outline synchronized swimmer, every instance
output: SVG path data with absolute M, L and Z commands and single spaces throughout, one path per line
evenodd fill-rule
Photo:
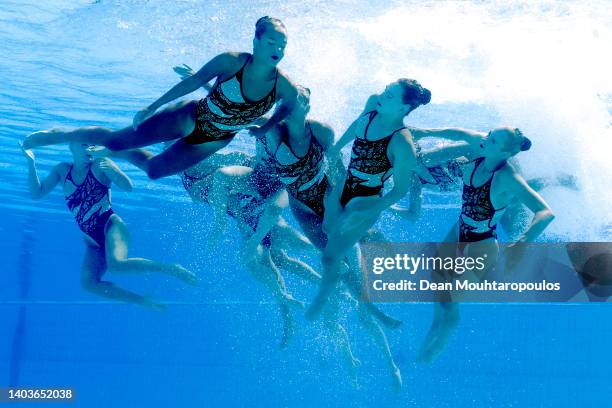
M 530 148 L 532 142 L 516 128 L 502 127 L 486 133 L 457 128 L 421 129 L 404 125 L 409 113 L 431 101 L 431 92 L 414 79 L 400 78 L 369 98 L 363 112 L 337 141 L 329 124 L 309 118 L 311 90 L 293 83 L 277 66 L 282 61 L 287 41 L 287 27 L 278 19 L 264 16 L 256 22 L 252 53 L 223 52 L 196 71 L 187 66 L 174 68 L 182 80 L 152 104 L 135 115 L 132 126 L 117 130 L 93 126 L 69 131 L 51 130 L 32 133 L 21 145 L 29 167 L 29 187 L 33 198 L 40 198 L 62 183 L 67 202 L 87 240 L 82 272 L 83 287 L 97 295 L 160 309 L 165 305 L 118 287 L 102 278 L 106 270 L 114 272 L 160 272 L 196 285 L 197 276 L 178 264 L 166 264 L 142 258 L 129 258 L 127 226 L 111 208 L 110 185 L 130 192 L 133 183 L 108 156 L 129 161 L 153 179 L 179 174 L 191 200 L 211 206 L 214 216 L 209 229 L 211 238 L 223 236 L 228 216 L 235 219 L 242 236 L 241 259 L 254 278 L 267 287 L 278 304 L 283 322 L 281 349 L 287 346 L 295 330 L 294 316 L 305 304 L 291 296 L 281 272 L 296 274 L 302 282 L 319 285 L 319 290 L 305 314 L 311 321 L 321 315 L 334 340 L 340 344 L 355 382 L 359 360 L 354 356 L 345 327 L 339 323 L 339 301 L 349 301 L 388 364 L 394 388 L 402 388 L 401 371 L 394 360 L 383 327 L 391 330 L 402 324 L 367 300 L 360 272 L 360 242 L 380 239 L 380 234 L 371 231 L 383 211 L 390 210 L 414 222 L 420 216 L 422 188 L 431 188 L 444 193 L 462 188 L 461 216 L 437 249 L 439 256 L 487 255 L 487 265 L 477 278 L 482 279 L 493 267 L 498 256 L 497 225 L 502 224 L 514 242 L 531 242 L 541 235 L 555 215 L 537 191 L 550 183 L 577 189 L 572 176 L 561 176 L 555 180 L 533 179 L 528 182 L 520 175 L 515 155 Z M 442 352 L 459 321 L 458 302 L 449 291 L 440 291 L 433 321 L 417 359 L 429 362 Z M 60 162 L 41 183 L 36 172 L 33 148 L 68 142 L 74 163 Z M 607 277 L 596 275 L 597 265 L 591 265 L 577 249 L 567 247 L 582 280 L 590 285 L 608 285 Z M 254 136 L 255 156 L 221 152 L 242 129 Z M 321 257 L 322 272 L 291 255 L 293 251 L 317 251 Z M 417 142 L 426 136 L 457 142 L 424 151 Z M 209 92 L 204 98 L 159 108 L 200 88 Z M 520 245 L 506 250 L 506 260 L 511 263 L 521 259 Z M 534 215 L 526 231 L 520 229 L 524 206 Z M 290 226 L 281 214 L 288 207 L 302 232 Z M 167 148 L 159 155 L 142 148 L 164 141 Z M 343 165 L 341 150 L 352 141 L 349 167 Z M 442 271 L 433 271 L 436 282 L 446 282 L 450 278 Z M 409 208 L 395 204 L 409 193 Z M 392 189 L 385 189 L 388 179 L 393 179 Z M 596 262 L 611 262 L 604 256 Z

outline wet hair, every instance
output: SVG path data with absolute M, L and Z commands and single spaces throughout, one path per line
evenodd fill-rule
M 258 40 L 263 35 L 270 26 L 275 27 L 280 27 L 285 30 L 287 29 L 284 24 L 280 19 L 273 17 L 265 16 L 258 19 L 255 25 L 255 36 Z
M 402 99 L 403 103 L 412 105 L 412 110 L 419 106 L 428 104 L 431 99 L 431 93 L 428 89 L 423 87 L 417 80 L 411 79 L 402 78 L 397 81 L 402 87 L 403 92 Z

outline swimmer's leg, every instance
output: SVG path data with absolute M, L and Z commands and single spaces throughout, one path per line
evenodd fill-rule
M 122 273 L 127 272 L 139 273 L 156 272 L 176 277 L 192 285 L 197 285 L 198 279 L 196 275 L 179 264 L 167 264 L 143 258 L 128 258 L 129 240 L 129 232 L 126 225 L 119 216 L 113 214 L 107 223 L 106 232 L 106 261 L 109 271 Z
M 113 131 L 107 128 L 99 127 L 85 127 L 69 131 L 55 130 L 36 132 L 28 136 L 24 141 L 24 148 L 29 149 L 42 146 L 70 142 L 81 142 L 96 145 L 105 146 L 112 150 L 122 150 L 146 146 L 156 143 L 181 138 L 190 134 L 195 127 L 197 101 L 187 101 L 170 106 L 152 116 L 144 122 L 135 130 L 130 126 L 117 131 Z
M 322 314 L 324 323 L 332 338 L 341 350 L 350 373 L 352 382 L 355 387 L 358 388 L 357 375 L 357 369 L 361 363 L 354 355 L 350 343 L 347 330 L 339 322 L 339 315 L 338 317 L 339 308 L 338 299 L 335 295 L 326 306 Z
M 356 267 L 352 267 L 347 273 L 343 274 L 341 278 L 343 282 L 347 287 L 352 295 L 356 298 L 361 307 L 368 311 L 372 316 L 386 327 L 390 329 L 395 329 L 402 325 L 402 321 L 388 315 L 367 299 L 364 298 L 362 280 L 358 277 L 361 270 L 358 266 Z
M 284 280 L 277 267 L 273 262 L 269 252 L 260 245 L 257 249 L 258 252 L 257 257 L 246 265 L 254 278 L 268 288 L 272 293 L 279 304 L 282 318 L 284 323 L 282 339 L 280 345 L 281 349 L 286 348 L 295 330 L 293 318 L 291 312 L 291 308 L 296 307 L 303 308 L 303 303 L 297 300 L 287 292 Z
M 438 292 L 438 303 L 433 303 L 434 311 L 434 316 L 429 330 L 421 346 L 417 356 L 417 361 L 424 362 L 431 362 L 442 352 L 455 328 L 459 322 L 459 308 L 458 303 L 453 303 L 450 292 L 444 291 Z M 457 222 L 450 230 L 438 248 L 437 252 L 437 256 L 443 258 L 450 257 L 454 258 L 457 254 L 457 242 L 459 235 L 459 228 Z M 432 279 L 436 282 L 446 282 L 448 279 L 446 272 L 433 270 Z
M 101 249 L 86 245 L 86 250 L 81 269 L 81 283 L 83 288 L 89 292 L 102 297 L 129 303 L 137 304 L 159 310 L 164 310 L 165 306 L 148 298 L 119 287 L 111 282 L 102 280 L 101 279 L 106 269 L 106 264 L 105 255 Z
M 195 145 L 186 143 L 182 138 L 174 143 L 169 148 L 154 156 L 151 152 L 141 149 L 137 149 L 129 150 L 118 155 L 114 155 L 129 161 L 132 164 L 146 172 L 150 179 L 157 179 L 181 172 L 205 159 L 228 144 L 232 139 L 204 143 Z
M 337 231 L 332 232 L 328 237 L 328 241 L 322 256 L 322 262 L 324 270 L 323 277 L 319 290 L 316 296 L 306 314 L 306 318 L 310 320 L 314 320 L 320 312 L 330 295 L 335 289 L 340 276 L 341 269 L 341 265 L 346 253 L 357 244 L 360 239 L 365 235 L 371 226 L 375 224 L 377 217 L 372 217 L 366 220 L 355 228 L 350 228 L 343 232 Z
M 399 391 L 402 387 L 403 384 L 400 370 L 397 366 L 393 358 L 386 335 L 378 323 L 374 321 L 369 311 L 361 304 L 358 310 L 360 319 L 361 322 L 372 337 L 383 354 L 389 367 L 394 390 Z
M 417 362 L 432 362 L 445 348 L 452 334 L 455 330 L 460 321 L 459 312 L 459 304 L 454 302 L 439 302 L 434 304 L 434 317 L 429 331 L 419 351 L 417 358 Z
M 304 251 L 316 249 L 308 238 L 290 225 L 281 217 L 275 226 L 271 230 L 271 235 L 273 244 L 276 248 L 286 250 L 295 250 Z
M 275 248 L 273 243 L 273 246 L 270 251 L 271 256 L 273 261 L 278 267 L 299 277 L 306 281 L 313 283 L 318 283 L 321 279 L 321 275 L 314 270 L 311 266 L 304 262 L 295 258 L 290 257 L 285 250 Z

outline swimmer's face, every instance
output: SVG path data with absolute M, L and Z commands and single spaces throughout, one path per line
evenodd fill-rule
M 502 160 L 506 160 L 513 156 L 513 155 L 509 148 L 512 141 L 512 135 L 510 135 L 508 129 L 504 128 L 491 130 L 481 144 L 484 154 L 488 157 Z
M 407 114 L 411 108 L 411 104 L 405 104 L 403 100 L 403 88 L 397 81 L 388 85 L 385 89 L 379 96 L 377 104 L 377 109 L 380 113 L 387 114 Z
M 69 146 L 72 154 L 75 160 L 80 161 L 93 161 L 93 156 L 91 155 L 92 151 L 96 149 L 96 146 L 85 143 L 76 142 L 72 142 Z
M 259 38 L 255 38 L 253 44 L 253 57 L 264 64 L 271 66 L 276 66 L 281 61 L 284 56 L 285 50 L 287 43 L 287 34 L 285 29 L 277 25 L 269 25 Z

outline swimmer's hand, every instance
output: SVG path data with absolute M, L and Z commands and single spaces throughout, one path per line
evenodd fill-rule
M 181 65 L 183 66 L 177 66 L 173 67 L 174 72 L 178 74 L 181 78 L 183 80 L 188 78 L 194 75 L 195 74 L 195 70 L 186 64 Z
M 30 149 L 26 149 L 21 142 L 18 142 L 18 144 L 24 156 L 29 162 L 30 163 L 34 163 L 35 161 L 35 157 L 34 152 Z
M 137 130 L 140 125 L 155 112 L 148 108 L 148 107 L 140 111 L 134 116 L 133 123 L 133 130 Z

